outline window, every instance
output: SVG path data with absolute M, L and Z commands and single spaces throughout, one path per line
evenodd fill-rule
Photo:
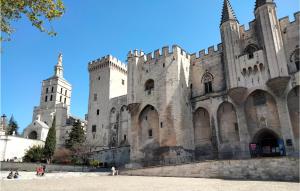
M 60 102 L 62 102 L 62 96 L 60 96 Z
M 48 88 L 46 88 L 46 93 L 48 93 Z
M 212 88 L 212 82 L 214 78 L 212 74 L 206 70 L 206 71 L 203 76 L 201 81 L 202 81 L 203 84 L 204 82 L 204 86 L 205 94 L 210 93 L 213 91 Z
M 47 102 L 47 98 L 49 97 L 45 96 L 45 102 Z
M 122 80 L 122 85 L 126 84 L 125 83 L 125 80 L 123 78 Z
M 63 88 L 61 88 L 61 95 L 63 92 Z
M 234 123 L 235 131 L 235 132 L 239 132 L 238 125 L 238 123 Z
M 257 92 L 257 93 L 253 95 L 253 104 L 256 106 L 262 105 L 266 104 L 266 96 L 264 92 Z
M 66 98 L 64 98 L 64 102 L 66 105 Z
M 212 91 L 212 82 L 210 81 L 205 83 L 204 82 L 205 88 L 205 94 L 213 92 Z
M 98 79 L 99 80 L 102 78 L 99 76 Z
M 96 115 L 99 115 L 100 111 L 98 108 L 96 113 L 98 114 Z
M 152 138 L 152 129 L 150 129 L 149 131 L 148 129 L 148 134 L 149 138 Z
M 94 94 L 94 101 L 97 101 L 97 94 Z
M 52 87 L 51 90 L 52 94 L 54 91 L 54 87 Z
M 96 125 L 92 125 L 92 132 L 95 133 L 96 131 Z
M 145 91 L 146 91 L 148 95 L 150 95 L 154 88 L 154 80 L 150 79 L 146 81 L 145 86 Z
M 245 48 L 244 53 L 248 55 L 248 59 L 253 59 L 254 57 L 254 51 L 255 53 L 258 49 L 258 48 L 255 44 L 251 44 L 249 45 Z
M 298 72 L 300 69 L 300 49 L 298 45 L 297 45 L 295 50 L 293 52 L 290 57 L 290 62 L 294 62 L 296 69 Z
M 161 122 L 160 125 L 161 128 L 163 128 L 163 122 Z
M 53 95 L 50 96 L 50 101 L 54 100 L 53 99 Z
M 127 136 L 125 134 L 124 136 L 124 141 L 128 140 L 127 139 Z
M 65 94 L 67 97 L 67 90 L 65 90 Z

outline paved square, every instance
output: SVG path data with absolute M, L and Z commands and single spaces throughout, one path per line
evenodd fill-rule
M 243 181 L 229 180 L 213 179 L 191 178 L 156 177 L 146 177 L 124 176 L 96 176 L 85 176 L 48 178 L 20 180 L 1 180 L 1 191 L 286 191 L 299 191 L 299 183 L 262 181 Z

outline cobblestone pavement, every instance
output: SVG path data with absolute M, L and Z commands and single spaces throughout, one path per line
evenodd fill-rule
M 244 181 L 228 180 L 214 179 L 192 178 L 183 178 L 161 177 L 146 177 L 124 176 L 94 176 L 82 176 L 38 179 L 1 180 L 0 190 L 3 191 L 286 191 L 299 191 L 300 185 L 299 183 L 283 182 L 259 181 Z

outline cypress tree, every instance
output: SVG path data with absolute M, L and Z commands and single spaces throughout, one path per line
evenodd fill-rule
M 54 155 L 55 150 L 56 146 L 56 131 L 55 127 L 56 123 L 56 117 L 54 117 L 51 128 L 49 129 L 46 140 L 44 150 L 44 155 L 46 158 L 48 163 L 50 163 L 53 155 Z
M 75 121 L 72 128 L 68 138 L 65 142 L 66 148 L 73 149 L 74 149 L 75 146 L 78 146 L 85 142 L 85 133 L 80 120 L 76 120 L 78 121 Z

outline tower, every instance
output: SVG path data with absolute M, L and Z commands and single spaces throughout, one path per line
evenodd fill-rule
M 221 22 L 220 27 L 224 53 L 223 54 L 223 60 L 225 64 L 227 71 L 226 69 L 227 85 L 228 89 L 235 88 L 239 86 L 238 83 L 238 78 L 237 74 L 239 69 L 238 66 L 238 56 L 239 56 L 241 52 L 240 45 L 240 37 L 239 24 L 229 0 L 224 0 L 222 14 Z
M 40 105 L 35 107 L 34 108 L 32 122 L 24 131 L 24 136 L 32 139 L 36 139 L 45 140 L 47 136 L 48 131 L 52 124 L 54 116 L 56 116 L 56 120 L 57 144 L 61 144 L 60 141 L 60 134 L 65 132 L 61 132 L 61 127 L 65 126 L 68 118 L 70 114 L 70 105 L 72 86 L 68 81 L 64 79 L 63 74 L 62 54 L 60 52 L 57 63 L 54 67 L 54 72 L 53 76 L 45 80 L 43 80 L 42 84 L 40 101 Z
M 126 105 L 127 83 L 127 66 L 119 60 L 111 55 L 106 56 L 101 58 L 94 61 L 90 62 L 88 66 L 89 76 L 89 96 L 88 117 L 87 138 L 92 145 L 100 148 L 109 146 L 110 141 L 111 137 L 111 126 L 115 126 L 112 128 L 117 131 L 117 129 L 119 118 L 119 112 L 114 106 L 124 102 L 121 100 L 125 100 L 124 106 Z M 117 140 L 118 135 L 112 136 Z
M 273 0 L 256 0 L 255 9 L 255 17 L 257 24 L 257 32 L 258 38 L 263 47 L 267 63 L 268 63 L 268 67 L 270 71 L 270 80 L 268 84 L 272 89 L 273 85 L 278 87 L 278 81 L 273 83 L 272 80 L 280 77 L 284 77 L 288 76 L 287 62 L 286 59 L 282 36 L 281 34 L 280 27 L 277 17 L 276 12 L 276 6 Z

